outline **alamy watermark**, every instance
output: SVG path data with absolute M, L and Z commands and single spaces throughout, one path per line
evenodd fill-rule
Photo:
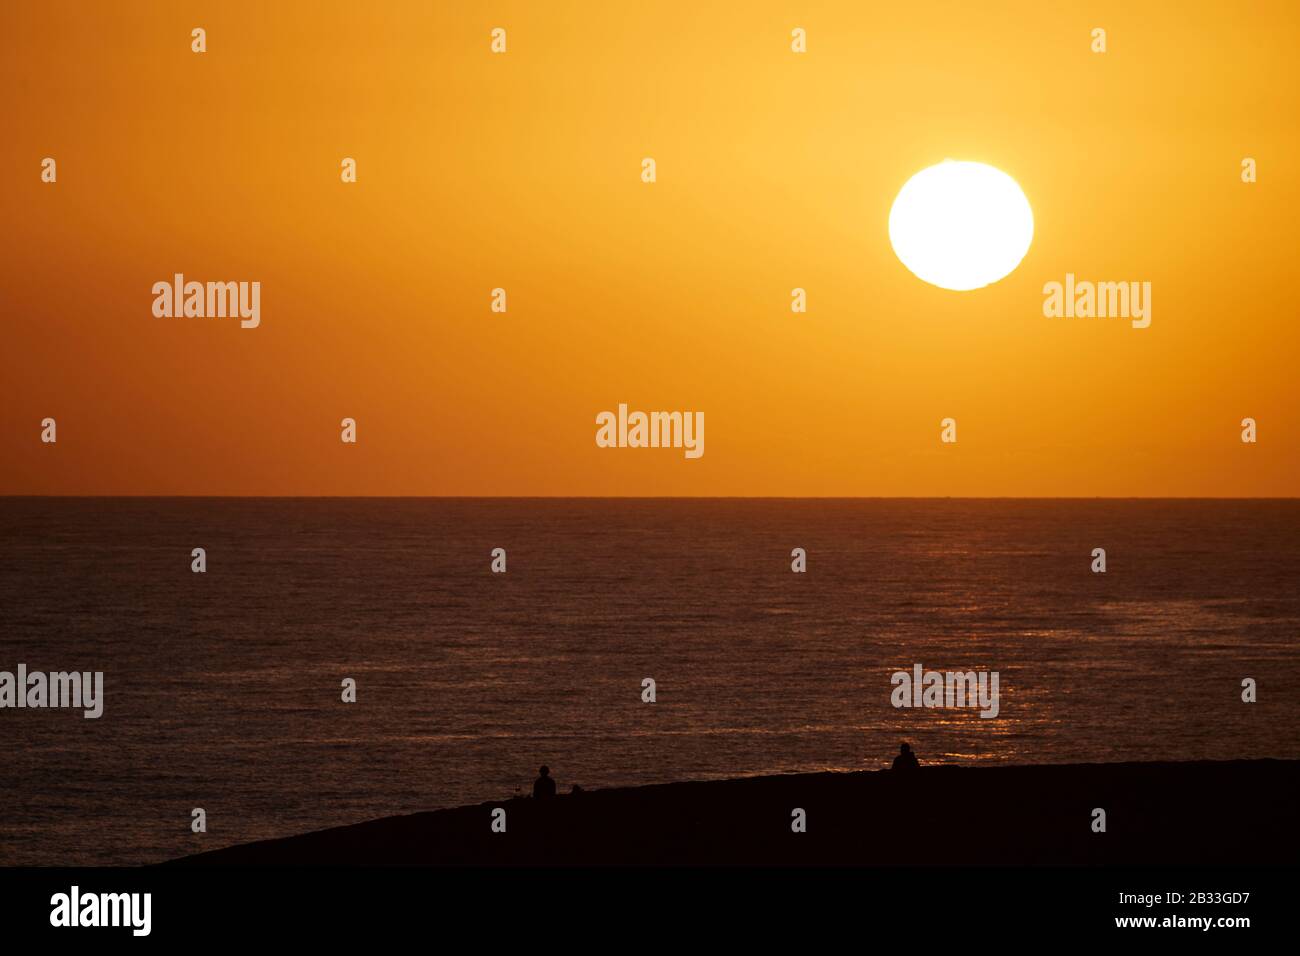
M 1077 281 L 1073 273 L 1066 273 L 1064 282 L 1049 281 L 1043 286 L 1044 301 L 1042 309 L 1046 318 L 1129 318 L 1133 328 L 1144 329 L 1151 324 L 1151 282 L 1109 282 Z
M 103 690 L 104 672 L 28 672 L 26 664 L 19 663 L 16 672 L 0 671 L 0 708 L 66 708 L 83 709 L 85 719 L 96 719 L 102 715 L 104 702 Z
M 619 403 L 617 412 L 603 411 L 597 414 L 595 420 L 598 427 L 595 437 L 596 445 L 601 448 L 682 448 L 687 459 L 698 459 L 704 454 L 704 412 L 657 412 L 628 411 L 627 403 Z
M 921 664 L 917 662 L 911 672 L 895 671 L 890 679 L 894 689 L 891 694 L 891 703 L 896 708 L 980 707 L 980 718 L 996 718 L 999 712 L 999 672 L 979 671 L 954 672 L 924 671 Z
M 151 931 L 151 893 L 82 893 L 78 885 L 71 885 L 69 893 L 55 893 L 50 900 L 51 907 L 50 924 L 54 927 L 130 927 L 134 936 L 148 936 Z
M 154 317 L 186 317 L 209 318 L 239 317 L 241 328 L 257 328 L 260 323 L 260 281 L 201 282 L 197 281 L 186 281 L 183 274 L 177 272 L 170 283 L 164 280 L 153 283 L 152 292 L 155 297 L 152 309 Z

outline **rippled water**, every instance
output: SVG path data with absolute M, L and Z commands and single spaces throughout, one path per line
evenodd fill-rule
M 0 863 L 132 863 L 386 815 L 501 798 L 529 785 L 538 763 L 549 763 L 562 789 L 823 769 L 883 767 L 905 737 L 925 762 L 1032 763 L 1300 755 L 1300 502 L 1149 500 L 9 499 L 0 499 L 0 670 L 104 670 L 105 716 L 86 721 L 79 711 L 0 709 L 6 758 L 0 764 Z M 919 662 L 927 668 L 999 671 L 1001 714 L 892 708 L 890 674 Z M 1260 703 L 1240 702 L 1242 677 L 1258 680 Z M 508 573 L 489 573 L 492 548 L 508 550 Z M 207 574 L 190 573 L 191 548 L 207 548 Z M 808 549 L 808 573 L 790 572 L 791 548 Z M 207 810 L 209 833 L 190 833 L 191 808 Z M 1107 549 L 1108 573 L 1090 573 L 1092 548 Z M 358 703 L 340 702 L 342 678 L 357 680 Z M 644 677 L 657 681 L 657 704 L 641 702 Z

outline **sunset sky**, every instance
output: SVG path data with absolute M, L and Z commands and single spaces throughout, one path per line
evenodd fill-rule
M 0 317 L 0 494 L 1055 496 L 1294 496 L 1300 489 L 1296 236 L 1300 150 L 1296 4 L 962 3 L 304 3 L 7 3 L 0 12 Z M 894 196 L 913 173 L 948 158 L 984 161 L 1016 178 L 1034 210 L 1035 240 L 1017 271 L 986 289 L 956 293 L 922 283 L 893 254 L 886 225 Z M 595 415 L 618 407 L 705 412 L 706 453 L 597 448 Z M 261 327 L 241 330 L 237 319 L 155 318 L 151 286 L 180 272 L 188 279 L 262 282 Z M 1043 286 L 1070 273 L 1084 280 L 1152 282 L 1153 323 L 1043 317 Z M 358 420 L 358 444 L 340 442 L 341 418 Z M 958 443 L 939 443 L 942 418 L 957 419 Z M 792 288 L 807 289 L 808 314 L 790 313 Z M 492 55 L 489 32 L 505 27 L 509 52 Z M 1242 157 L 1258 160 L 1258 183 L 1241 182 Z M 44 417 L 58 420 L 58 444 L 40 442 Z M 358 183 L 340 182 L 342 158 L 357 159 Z M 1240 442 L 1245 416 L 1258 420 L 1258 444 Z M 792 28 L 807 30 L 808 53 L 790 52 Z M 190 52 L 192 28 L 207 29 L 207 53 Z M 1092 28 L 1106 28 L 1108 52 L 1090 52 Z M 658 182 L 641 183 L 641 158 L 656 159 Z M 507 289 L 509 312 L 488 310 L 496 286 Z M 57 183 L 40 181 L 45 156 L 57 159 Z

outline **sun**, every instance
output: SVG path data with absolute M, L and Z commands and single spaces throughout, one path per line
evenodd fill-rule
M 915 276 L 931 284 L 954 291 L 969 291 L 994 283 L 1014 271 L 1027 252 L 1033 237 L 1033 215 L 1028 200 L 1014 178 L 984 163 L 948 160 L 915 173 L 903 186 L 893 204 L 889 218 L 889 236 L 896 255 Z

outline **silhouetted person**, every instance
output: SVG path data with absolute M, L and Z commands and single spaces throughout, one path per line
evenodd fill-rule
M 539 775 L 533 786 L 533 799 L 550 799 L 556 797 L 556 785 L 554 780 L 550 776 L 549 768 L 546 765 L 540 766 Z
M 896 771 L 901 770 L 914 770 L 919 769 L 919 762 L 908 743 L 902 743 L 900 746 L 900 754 L 893 760 L 892 769 Z

